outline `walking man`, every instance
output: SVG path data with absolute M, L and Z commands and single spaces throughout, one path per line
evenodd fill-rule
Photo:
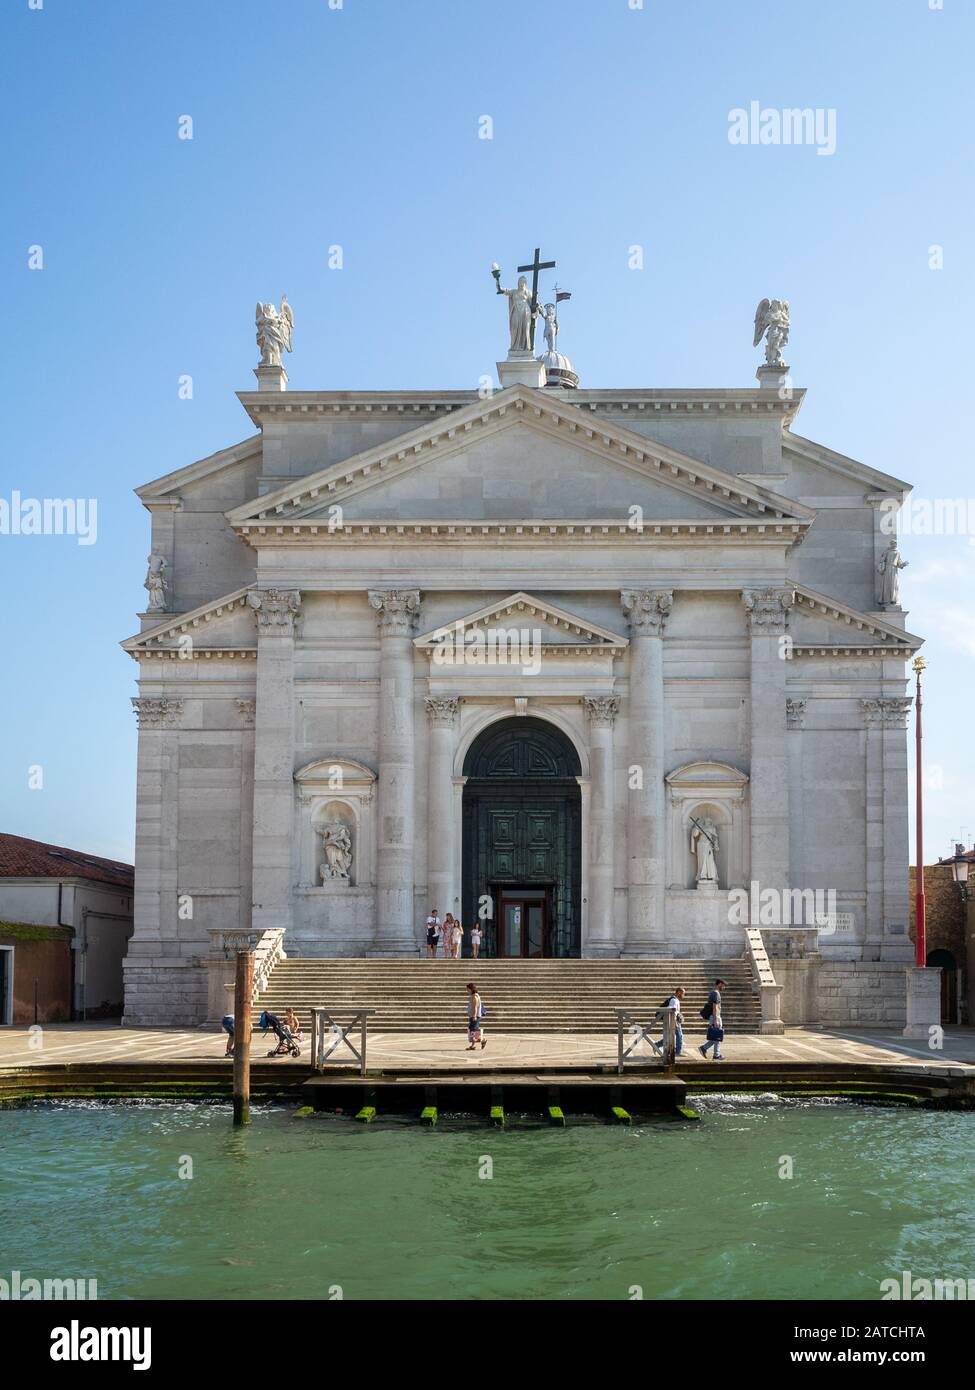
M 699 1048 L 703 1058 L 707 1059 L 707 1049 L 714 1047 L 713 1060 L 723 1060 L 721 1045 L 724 1039 L 721 1009 L 721 993 L 726 983 L 720 978 L 715 980 L 714 987 L 709 994 L 707 1003 L 701 1014 L 707 1020 L 707 1042 Z
M 435 958 L 441 923 L 437 908 L 433 906 L 426 921 L 426 942 L 428 958 Z
M 675 1040 L 674 1057 L 681 1056 L 683 1042 L 681 1001 L 684 997 L 686 992 L 683 986 L 678 986 L 673 993 L 664 1003 L 663 1008 L 672 1008 L 676 1011 L 674 1015 L 675 1029 Z M 654 1046 L 662 1050 L 665 1039 L 661 1038 L 660 1042 Z

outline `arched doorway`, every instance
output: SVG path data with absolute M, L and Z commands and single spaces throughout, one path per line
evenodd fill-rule
M 942 948 L 927 953 L 926 966 L 941 968 L 941 1021 L 944 1025 L 957 1023 L 957 961 L 952 953 Z
M 510 957 L 564 957 L 581 955 L 581 830 L 580 759 L 570 740 L 556 726 L 531 716 L 518 716 L 491 724 L 472 743 L 464 763 L 462 882 L 464 921 L 468 928 L 478 917 L 481 900 L 490 899 L 491 915 L 482 918 L 482 955 Z

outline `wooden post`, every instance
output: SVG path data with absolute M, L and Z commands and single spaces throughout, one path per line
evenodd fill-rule
M 250 951 L 237 951 L 234 996 L 233 1120 L 235 1126 L 248 1124 L 250 1120 L 250 1071 L 251 1021 L 254 969 L 254 953 Z

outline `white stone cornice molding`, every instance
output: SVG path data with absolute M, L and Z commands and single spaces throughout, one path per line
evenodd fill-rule
M 425 707 L 431 726 L 451 728 L 456 725 L 459 702 L 458 697 L 425 697 Z
M 673 590 L 621 590 L 621 604 L 632 633 L 647 636 L 663 636 L 665 622 L 673 605 Z
M 255 723 L 256 705 L 256 700 L 253 698 L 236 698 L 235 703 L 237 708 L 241 723 L 243 727 L 253 727 Z
M 892 698 L 860 699 L 860 706 L 866 727 L 877 727 L 885 729 L 907 729 L 909 714 L 914 702 L 911 697 L 896 697 Z
M 247 604 L 256 613 L 259 635 L 264 636 L 294 637 L 296 629 L 297 616 L 301 605 L 301 595 L 298 589 L 272 589 L 248 591 Z
M 805 725 L 805 715 L 807 700 L 801 699 L 786 698 L 786 706 L 787 728 L 791 730 L 802 730 Z
M 614 696 L 585 696 L 582 701 L 590 722 L 594 727 L 611 728 L 619 711 L 620 705 L 619 697 Z
M 161 729 L 177 727 L 185 701 L 180 697 L 132 697 L 132 705 L 138 721 L 139 728 Z
M 754 634 L 776 634 L 785 632 L 788 612 L 794 605 L 796 597 L 794 588 L 786 587 L 770 587 L 758 589 L 748 589 L 740 591 L 750 631 Z
M 418 590 L 383 589 L 368 591 L 368 599 L 371 606 L 376 610 L 380 633 L 389 635 L 410 636 L 415 630 L 418 618 L 420 605 L 420 594 Z

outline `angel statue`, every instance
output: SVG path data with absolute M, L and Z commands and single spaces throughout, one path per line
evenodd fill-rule
M 292 352 L 293 314 L 286 296 L 282 294 L 280 312 L 276 311 L 274 304 L 258 302 L 256 309 L 256 341 L 261 351 L 260 366 L 282 366 L 281 355 L 282 349 Z
M 710 817 L 705 817 L 701 820 L 693 819 L 690 841 L 691 852 L 696 858 L 696 880 L 698 884 L 705 883 L 717 884 L 718 876 L 715 854 L 719 846 L 716 826 Z
M 888 547 L 882 554 L 877 567 L 879 577 L 879 601 L 883 607 L 895 608 L 899 606 L 899 590 L 900 578 L 899 571 L 910 563 L 903 559 L 898 549 L 896 537 L 891 536 Z
M 165 558 L 161 555 L 154 553 L 147 556 L 148 571 L 144 582 L 144 586 L 148 594 L 147 612 L 166 612 L 166 582 L 164 575 L 167 565 Z
M 322 833 L 324 860 L 321 869 L 321 875 L 323 882 L 336 879 L 349 880 L 353 860 L 352 841 L 348 828 L 339 822 L 324 826 Z
M 781 350 L 787 345 L 789 337 L 790 313 L 788 301 L 767 298 L 762 300 L 756 311 L 755 320 L 754 346 L 758 346 L 764 333 L 766 337 L 765 359 L 768 366 L 785 368 L 785 364 Z

